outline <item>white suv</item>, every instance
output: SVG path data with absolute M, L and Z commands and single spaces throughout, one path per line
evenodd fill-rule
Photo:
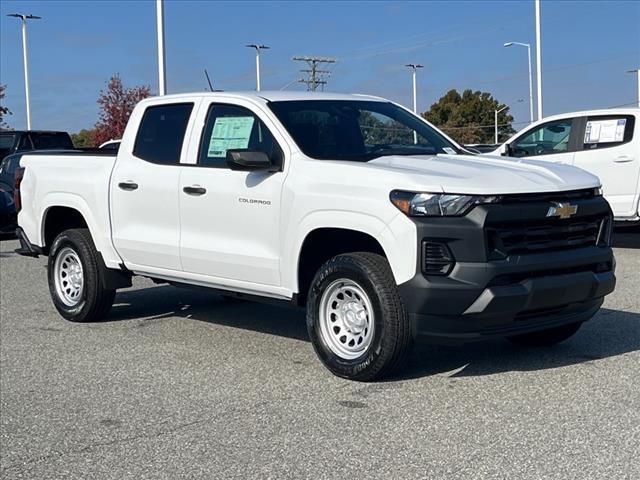
M 640 108 L 625 108 L 587 111 L 559 114 L 534 123 L 514 135 L 497 149 L 487 155 L 501 155 L 531 159 L 536 159 L 572 165 L 582 168 L 599 177 L 603 187 L 604 195 L 610 204 L 616 221 L 640 221 L 639 201 L 640 195 L 640 138 L 639 126 Z

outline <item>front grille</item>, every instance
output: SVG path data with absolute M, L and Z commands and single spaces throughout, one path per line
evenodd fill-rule
M 493 250 L 504 255 L 512 255 L 567 250 L 597 245 L 604 229 L 607 217 L 603 215 L 598 215 L 571 219 L 549 219 L 534 221 L 525 221 L 505 222 L 492 225 L 487 230 L 490 244 Z
M 583 189 L 581 190 L 576 190 L 561 192 L 525 193 L 527 194 L 510 194 L 502 196 L 500 203 L 504 203 L 508 204 L 519 203 L 544 202 L 555 201 L 566 201 L 584 199 L 592 199 L 596 194 L 597 189 Z

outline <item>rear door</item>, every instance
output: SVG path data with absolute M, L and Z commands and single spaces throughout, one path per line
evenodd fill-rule
M 197 124 L 203 133 L 194 133 L 189 157 L 194 163 L 182 167 L 179 190 L 181 227 L 180 251 L 184 273 L 206 275 L 211 283 L 241 286 L 240 281 L 249 290 L 255 285 L 280 286 L 280 228 L 281 194 L 285 177 L 283 148 L 285 144 L 266 113 L 243 99 L 219 99 L 202 103 Z M 241 148 L 264 151 L 278 167 L 273 171 L 232 171 L 226 164 L 226 150 Z
M 113 244 L 128 268 L 136 271 L 181 270 L 179 250 L 180 229 L 179 212 L 179 190 L 180 160 L 185 155 L 184 138 L 192 124 L 191 113 L 196 109 L 193 102 L 178 103 L 174 101 L 150 106 L 142 113 L 136 112 L 139 116 L 129 121 L 139 123 L 136 139 L 124 139 L 111 179 L 111 216 Z
M 600 178 L 604 194 L 612 209 L 615 217 L 625 217 L 637 215 L 638 195 L 638 186 L 640 171 L 640 141 L 637 137 L 637 119 L 634 115 L 614 114 L 612 115 L 596 115 L 583 117 L 580 132 L 580 149 L 575 154 L 574 165 L 584 169 L 594 174 Z
M 576 136 L 577 127 L 579 123 L 579 118 L 566 118 L 549 121 L 532 128 L 521 135 L 509 143 L 510 155 L 519 158 L 536 159 L 566 164 L 573 164 L 574 153 L 577 149 Z

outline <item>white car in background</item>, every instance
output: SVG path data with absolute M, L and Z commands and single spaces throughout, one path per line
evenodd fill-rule
M 610 204 L 616 221 L 635 222 L 640 221 L 639 201 L 640 197 L 640 108 L 625 108 L 585 111 L 561 114 L 548 117 L 531 125 L 517 133 L 495 150 L 486 155 L 498 155 L 541 160 L 572 165 L 583 168 L 599 177 L 602 183 L 604 196 Z

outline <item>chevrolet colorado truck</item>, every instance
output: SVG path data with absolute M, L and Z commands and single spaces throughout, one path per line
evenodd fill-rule
M 218 93 L 168 95 L 141 101 L 133 111 L 117 154 L 102 152 L 25 153 L 15 181 L 21 255 L 48 255 L 48 283 L 54 306 L 65 319 L 81 322 L 98 320 L 108 315 L 117 289 L 130 286 L 133 274 L 172 284 L 207 287 L 225 295 L 304 306 L 310 339 L 320 360 L 334 375 L 364 381 L 382 378 L 399 366 L 415 339 L 458 343 L 503 336 L 520 345 L 552 345 L 568 338 L 599 310 L 605 295 L 613 291 L 615 262 L 610 245 L 612 214 L 595 176 L 572 166 L 523 159 L 473 157 L 421 117 L 390 101 L 371 96 L 288 92 Z

